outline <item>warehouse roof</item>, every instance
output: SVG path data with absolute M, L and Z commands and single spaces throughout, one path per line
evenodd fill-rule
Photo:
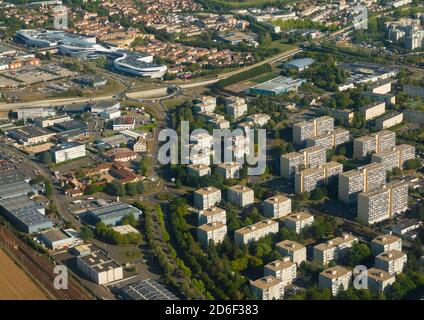
M 178 300 L 178 298 L 167 289 L 163 285 L 156 281 L 151 279 L 146 279 L 140 281 L 122 286 L 121 287 L 117 286 L 116 288 L 121 294 L 125 300 Z

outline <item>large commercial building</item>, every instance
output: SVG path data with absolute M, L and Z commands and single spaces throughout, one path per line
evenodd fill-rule
M 394 126 L 399 124 L 403 122 L 403 113 L 401 112 L 391 112 L 385 114 L 381 116 L 375 120 L 375 125 L 378 130 L 383 130 Z
M 40 238 L 50 249 L 55 250 L 64 249 L 69 248 L 76 244 L 77 240 L 73 235 L 66 230 L 55 229 L 51 229 L 46 231 L 45 231 L 40 234 Z
M 285 217 L 284 222 L 285 227 L 289 229 L 295 231 L 296 234 L 300 234 L 303 229 L 312 225 L 314 221 L 314 216 L 306 212 L 295 212 L 297 213 L 292 213 Z
M 407 257 L 406 253 L 400 251 L 394 250 L 390 250 L 392 251 L 387 251 L 380 254 L 375 258 L 375 267 L 379 269 L 383 270 L 393 275 L 397 275 L 401 273 L 406 265 L 407 261 Z
M 293 142 L 296 144 L 301 144 L 305 142 L 309 138 L 313 138 L 334 131 L 334 118 L 327 116 L 323 116 L 316 118 L 309 121 L 304 121 L 297 123 L 293 125 Z
M 253 189 L 250 188 L 245 186 L 239 185 L 234 185 L 236 186 L 229 187 L 228 190 L 228 201 L 236 206 L 240 208 L 250 205 L 254 203 L 254 193 Z
M 52 154 L 55 163 L 59 163 L 79 158 L 86 156 L 86 149 L 84 144 L 82 144 L 75 142 L 68 142 L 70 143 L 66 143 L 58 145 L 49 150 Z
M 304 79 L 295 79 L 288 77 L 277 76 L 277 77 L 262 83 L 249 88 L 247 92 L 251 94 L 268 95 L 273 96 L 293 91 L 297 91 L 302 84 L 307 81 Z
M 326 163 L 317 168 L 310 168 L 300 171 L 295 174 L 295 191 L 298 195 L 304 192 L 309 192 L 322 185 L 332 183 L 330 182 L 334 181 L 339 174 L 343 173 L 343 165 L 337 162 L 330 162 Z
M 100 251 L 95 252 L 91 252 L 89 255 L 77 257 L 77 265 L 80 270 L 88 277 L 94 282 L 99 285 L 106 285 L 124 278 L 123 273 L 123 269 L 120 265 Z
M 287 197 L 280 195 L 276 195 L 278 196 L 271 197 L 267 199 L 263 202 L 264 216 L 268 217 L 269 218 L 276 218 L 285 216 L 291 213 L 291 199 Z
M 372 224 L 391 218 L 395 215 L 407 210 L 408 206 L 408 183 L 401 181 L 399 182 L 392 182 L 385 185 L 380 189 L 377 189 L 373 191 L 361 193 L 358 196 L 358 217 L 363 223 Z
M 368 281 L 368 289 L 374 293 L 386 293 L 387 291 L 395 281 L 395 276 L 383 270 L 376 268 L 372 268 L 367 271 Z
M 330 289 L 333 296 L 338 294 L 343 291 L 347 290 L 351 281 L 352 277 L 352 272 L 348 269 L 344 267 L 340 266 L 334 266 L 336 267 L 329 268 L 323 271 L 319 275 L 319 289 L 323 290 L 324 289 Z
M 256 223 L 236 230 L 234 235 L 235 243 L 239 245 L 243 244 L 247 245 L 260 239 L 270 234 L 277 233 L 279 229 L 278 222 L 271 220 L 263 220 Z
M 385 167 L 389 172 L 395 168 L 403 168 L 406 161 L 415 158 L 415 147 L 411 145 L 401 144 L 391 149 L 383 151 L 378 153 L 372 154 L 372 162 L 382 163 Z
M 291 261 L 289 257 L 284 257 L 280 260 L 276 260 L 269 263 L 264 266 L 264 276 L 272 276 L 277 278 L 281 280 L 284 286 L 291 284 L 296 277 L 297 268 L 295 263 Z
M 217 244 L 223 241 L 227 233 L 227 227 L 224 223 L 217 221 L 214 222 L 208 223 L 202 225 L 198 227 L 197 232 L 199 241 L 203 246 L 207 246 L 211 240 L 216 244 Z
M 198 224 L 200 225 L 208 223 L 219 222 L 226 224 L 226 210 L 222 209 L 218 207 L 211 207 L 211 208 L 204 210 L 199 210 L 198 213 Z
M 361 137 L 354 140 L 354 158 L 360 160 L 361 160 L 368 155 L 372 153 L 378 153 L 395 147 L 396 143 L 396 136 L 395 132 L 384 130 L 386 131 L 381 131 L 368 136 Z
M 20 230 L 27 233 L 36 233 L 53 227 L 53 223 L 49 218 L 45 216 L 45 207 L 36 203 L 25 196 L 18 196 L 11 198 L 0 200 L 0 209 L 4 216 L 9 220 Z
M 221 190 L 218 189 L 214 187 L 204 187 L 206 188 L 199 189 L 194 192 L 194 204 L 196 208 L 203 210 L 209 209 L 217 204 L 221 201 Z
M 371 250 L 373 255 L 378 255 L 384 252 L 393 250 L 402 251 L 402 240 L 401 238 L 394 235 L 388 234 L 380 236 L 379 236 L 372 240 L 371 245 Z
M 250 281 L 250 286 L 253 293 L 258 299 L 263 300 L 282 300 L 284 296 L 284 287 L 283 282 L 279 279 L 275 277 L 271 276 L 267 276 L 254 281 Z
M 282 155 L 280 159 L 280 165 L 281 175 L 285 178 L 289 179 L 293 176 L 299 171 L 306 168 L 315 168 L 326 163 L 326 152 L 324 148 L 318 146 L 314 146 L 303 149 L 298 152 L 294 152 Z
M 290 257 L 291 261 L 295 263 L 296 263 L 298 267 L 302 262 L 306 261 L 307 256 L 306 247 L 301 244 L 291 240 L 284 240 L 276 244 L 276 248 L 279 253 L 283 256 L 287 256 Z
M 226 108 L 226 113 L 231 116 L 235 119 L 237 119 L 241 117 L 246 114 L 247 114 L 248 108 L 245 99 L 235 96 L 229 96 L 231 97 L 226 97 L 224 101 Z
M 122 219 L 132 214 L 137 221 L 142 213 L 142 211 L 136 208 L 131 205 L 124 203 L 117 203 L 103 207 L 90 210 L 87 212 L 88 218 L 92 220 L 92 222 L 96 223 L 100 221 L 106 225 L 110 225 L 115 226 L 120 223 Z
M 46 142 L 55 135 L 55 133 L 44 128 L 33 125 L 27 125 L 29 126 L 18 127 L 11 129 L 7 129 L 7 133 L 10 137 L 14 139 L 20 143 L 26 145 L 31 145 Z
M 350 138 L 350 134 L 348 130 L 341 128 L 336 128 L 334 131 L 325 133 L 317 136 L 306 139 L 306 147 L 316 146 L 320 146 L 326 149 L 331 149 L 336 147 L 341 144 L 348 142 Z
M 341 237 L 337 237 L 333 239 L 323 243 L 317 245 L 313 247 L 313 260 L 323 265 L 326 265 L 332 261 L 340 258 L 344 256 L 348 253 L 348 249 L 354 245 L 359 239 L 351 234 L 345 233 Z
M 362 167 L 339 174 L 338 187 L 338 199 L 346 203 L 351 203 L 356 201 L 359 193 L 371 191 L 377 189 L 386 183 L 386 168 L 383 164 L 379 163 L 372 163 Z

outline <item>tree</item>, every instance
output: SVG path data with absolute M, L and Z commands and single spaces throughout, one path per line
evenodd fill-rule
M 368 246 L 364 243 L 355 243 L 349 250 L 349 254 L 346 255 L 346 262 L 345 260 L 346 265 L 353 267 L 357 265 L 361 264 L 362 261 L 371 255 L 371 252 Z
M 80 230 L 79 237 L 84 241 L 90 240 L 89 239 L 93 238 L 93 232 L 90 228 L 86 226 L 82 226 Z
M 416 159 L 418 158 L 414 159 L 410 159 L 405 162 L 405 168 L 408 170 L 417 170 L 421 168 L 421 163 L 420 159 Z
M 40 157 L 41 161 L 45 164 L 48 165 L 52 163 L 52 157 L 50 151 L 46 151 L 42 153 Z

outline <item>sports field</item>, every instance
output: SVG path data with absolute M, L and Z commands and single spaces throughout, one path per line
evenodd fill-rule
M 43 292 L 28 276 L 24 271 L 17 266 L 14 262 L 4 251 L 0 249 L 0 300 L 46 300 L 47 296 Z

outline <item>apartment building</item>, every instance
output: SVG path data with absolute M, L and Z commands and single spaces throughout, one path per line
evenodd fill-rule
M 284 287 L 283 282 L 279 279 L 275 277 L 271 276 L 267 276 L 254 281 L 250 281 L 251 290 L 256 297 L 261 300 L 282 300 L 284 296 Z
M 291 199 L 282 195 L 276 195 L 278 196 L 271 197 L 267 199 L 263 202 L 264 216 L 268 217 L 269 218 L 276 218 L 285 216 L 290 213 L 291 213 Z
M 371 120 L 385 113 L 385 106 L 386 106 L 385 102 L 378 102 L 380 101 L 373 103 L 362 108 L 361 111 L 363 115 L 364 120 L 366 121 Z
M 375 258 L 375 267 L 379 269 L 383 270 L 393 275 L 397 275 L 401 273 L 406 265 L 407 261 L 407 254 L 401 251 L 391 250 L 392 251 L 387 251 L 380 254 Z
M 380 236 L 372 240 L 371 245 L 371 251 L 374 256 L 378 255 L 384 252 L 393 250 L 402 251 L 402 240 L 401 238 L 394 235 L 388 234 Z
M 209 209 L 217 204 L 221 201 L 221 190 L 218 189 L 214 187 L 206 187 L 196 190 L 194 193 L 194 204 L 196 208 L 203 210 Z
M 395 147 L 396 143 L 396 136 L 395 132 L 385 130 L 369 135 L 354 139 L 354 158 L 360 160 L 361 160 L 368 155 L 372 153 L 378 153 Z
M 383 270 L 376 268 L 370 268 L 367 273 L 368 277 L 368 286 L 369 290 L 375 293 L 386 293 L 387 291 L 395 281 L 395 276 Z
M 194 104 L 193 108 L 195 112 L 199 113 L 200 112 L 209 112 L 211 113 L 215 111 L 216 105 L 216 98 L 211 96 L 205 96 L 198 98 L 194 99 Z
M 375 125 L 378 130 L 383 130 L 394 126 L 399 124 L 403 122 L 403 113 L 394 111 L 393 112 L 387 113 L 381 116 L 375 120 Z
M 358 242 L 358 238 L 348 233 L 344 233 L 341 237 L 337 237 L 326 242 L 317 245 L 313 247 L 313 260 L 323 265 L 327 265 L 330 261 L 336 260 L 343 257 L 344 255 L 348 253 L 348 248 L 352 247 L 354 243 Z
M 231 116 L 235 119 L 237 119 L 247 114 L 248 108 L 248 107 L 244 98 L 239 97 L 235 96 L 225 97 L 224 103 L 226 107 L 226 113 Z
M 191 164 L 187 166 L 188 169 L 188 173 L 193 175 L 199 177 L 210 175 L 211 175 L 211 169 L 208 165 L 201 163 L 198 164 Z
M 198 224 L 201 225 L 209 223 L 218 222 L 222 222 L 220 223 L 226 224 L 226 210 L 215 206 L 205 210 L 199 210 L 198 213 Z
M 285 217 L 284 223 L 285 227 L 296 232 L 296 234 L 300 234 L 303 229 L 312 225 L 314 221 L 314 216 L 306 212 L 298 212 L 296 213 L 292 213 Z
M 197 232 L 199 243 L 203 246 L 208 246 L 208 245 L 211 240 L 216 244 L 221 243 L 224 239 L 227 233 L 227 227 L 224 223 L 217 221 L 213 222 L 204 224 L 198 227 Z
M 337 162 L 332 161 L 324 164 L 317 168 L 311 168 L 300 171 L 295 174 L 295 191 L 298 195 L 304 192 L 309 192 L 322 185 L 330 183 L 340 174 L 343 173 L 343 165 Z
M 291 284 L 296 277 L 297 268 L 295 263 L 292 262 L 289 257 L 284 257 L 280 260 L 276 260 L 269 263 L 264 266 L 264 276 L 272 276 L 277 278 L 281 280 L 284 286 Z
M 298 152 L 294 152 L 282 155 L 280 159 L 280 165 L 281 175 L 285 178 L 289 179 L 299 171 L 306 168 L 315 168 L 321 165 L 326 163 L 326 150 L 319 146 L 314 146 L 303 149 Z
M 380 163 L 375 162 L 356 169 L 352 170 L 339 174 L 338 179 L 338 199 L 346 203 L 351 203 L 357 200 L 359 193 L 371 191 L 382 186 L 386 181 L 386 169 L 384 165 Z
M 382 163 L 385 167 L 389 172 L 395 168 L 403 168 L 406 161 L 415 158 L 415 147 L 411 145 L 401 144 L 391 149 L 377 153 L 372 155 L 372 162 Z
M 253 189 L 250 188 L 245 186 L 239 185 L 234 185 L 236 186 L 229 187 L 228 190 L 228 201 L 236 206 L 240 208 L 250 205 L 254 203 L 254 193 Z
M 319 275 L 319 289 L 321 290 L 325 289 L 329 289 L 334 297 L 341 292 L 347 290 L 352 279 L 352 272 L 348 269 L 342 266 L 335 266 L 322 271 Z
M 251 122 L 256 126 L 261 127 L 267 124 L 268 122 L 271 118 L 269 115 L 265 114 L 254 114 L 247 117 L 246 116 L 246 121 Z
M 368 192 L 360 193 L 358 196 L 358 218 L 365 223 L 372 224 L 391 218 L 396 214 L 406 211 L 408 207 L 408 183 L 401 181 L 399 182 L 395 182 L 389 183 L 378 189 Z
M 309 121 L 303 121 L 299 123 L 293 125 L 293 142 L 296 144 L 300 144 L 305 143 L 306 139 L 314 137 L 319 136 L 327 132 L 332 132 L 334 129 L 334 118 L 327 116 L 322 116 Z
M 75 142 L 71 142 L 67 143 L 61 144 L 54 146 L 50 151 L 53 157 L 55 163 L 60 163 L 71 160 L 83 157 L 86 155 L 86 149 L 84 144 L 82 144 Z
M 254 224 L 236 230 L 234 235 L 235 243 L 238 245 L 244 244 L 247 245 L 252 242 L 256 241 L 268 235 L 268 234 L 272 234 L 277 233 L 279 229 L 278 222 L 268 219 L 267 220 L 263 220 Z
M 316 146 L 320 146 L 327 150 L 334 148 L 341 144 L 348 142 L 350 138 L 350 134 L 348 130 L 341 128 L 336 128 L 334 131 L 325 133 L 318 136 L 312 137 L 306 139 L 306 147 Z
M 242 167 L 241 163 L 235 162 L 225 162 L 227 163 L 222 163 L 216 166 L 215 173 L 219 174 L 225 177 L 225 179 L 231 179 L 235 178 L 236 179 L 240 177 L 240 171 Z
M 276 244 L 276 248 L 279 253 L 283 256 L 288 256 L 291 260 L 291 261 L 295 263 L 296 263 L 298 267 L 303 261 L 306 261 L 307 256 L 306 247 L 301 244 L 291 240 L 286 240 L 279 242 Z

